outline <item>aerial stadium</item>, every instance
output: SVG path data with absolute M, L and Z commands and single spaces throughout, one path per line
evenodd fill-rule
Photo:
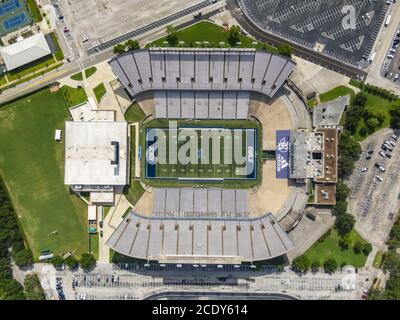
M 316 185 L 315 199 L 320 206 L 334 203 L 337 165 L 337 129 L 330 125 L 313 123 L 303 101 L 297 96 L 288 79 L 296 66 L 292 60 L 281 55 L 253 49 L 229 49 L 151 48 L 127 52 L 112 59 L 109 63 L 121 87 L 132 101 L 136 101 L 147 115 L 138 128 L 139 137 L 137 145 L 131 150 L 126 150 L 129 129 L 116 122 L 110 125 L 103 151 L 96 149 L 96 153 L 104 160 L 105 153 L 110 152 L 110 161 L 101 163 L 110 174 L 109 181 L 96 182 L 89 179 L 84 187 L 71 179 L 71 189 L 83 188 L 99 195 L 111 189 L 115 191 L 128 180 L 127 157 L 133 157 L 139 165 L 136 176 L 146 191 L 136 204 L 123 216 L 106 243 L 112 250 L 129 257 L 164 263 L 236 264 L 267 260 L 284 255 L 294 248 L 295 244 L 288 233 L 299 221 L 309 198 L 309 183 Z M 95 160 L 90 158 L 85 160 L 84 166 Z M 118 175 L 121 179 L 114 179 L 113 173 Z

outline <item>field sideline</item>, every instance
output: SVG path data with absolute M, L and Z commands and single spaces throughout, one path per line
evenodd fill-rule
M 68 187 L 64 185 L 64 144 L 54 142 L 54 133 L 56 128 L 62 129 L 64 134 L 64 121 L 70 118 L 62 91 L 51 93 L 47 90 L 43 90 L 24 98 L 0 107 L 0 170 L 10 195 L 26 238 L 36 259 L 39 255 L 41 250 L 48 249 L 56 253 L 64 253 L 70 250 L 76 254 L 80 254 L 88 251 L 87 218 L 86 204 L 76 196 L 69 193 Z M 72 98 L 81 93 L 75 89 L 69 89 L 69 94 Z

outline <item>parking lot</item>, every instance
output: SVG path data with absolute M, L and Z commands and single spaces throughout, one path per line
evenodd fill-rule
M 83 1 L 77 0 L 58 0 L 59 6 L 63 14 L 75 36 L 80 41 L 87 38 L 84 45 L 87 48 L 106 42 L 131 31 L 139 28 L 177 12 L 205 1 L 203 0 L 188 0 L 184 1 L 176 0 L 165 1 L 157 0 L 152 1 L 140 0 L 132 0 L 128 1 L 122 0 L 87 0 Z
M 341 61 L 364 68 L 368 66 L 368 59 L 381 26 L 384 22 L 389 5 L 386 1 L 337 0 L 333 1 L 329 0 L 302 1 L 288 0 L 240 0 L 239 2 L 243 11 L 261 28 L 269 32 L 327 55 Z M 343 27 L 342 22 L 347 12 L 345 6 L 351 5 L 355 13 L 355 25 L 351 27 Z
M 349 186 L 351 190 L 349 203 L 351 212 L 355 215 L 357 222 L 357 229 L 365 239 L 380 247 L 385 243 L 388 231 L 392 222 L 397 205 L 396 200 L 400 191 L 400 148 L 397 143 L 397 140 L 393 138 L 393 132 L 389 129 L 384 129 L 383 132 L 378 132 L 365 141 L 360 159 L 356 164 L 354 172 L 349 181 Z
M 399 80 L 400 74 L 400 25 L 399 25 L 396 32 L 393 36 L 390 47 L 388 48 L 382 69 L 382 75 L 388 79 L 393 81 L 400 85 L 400 78 Z M 391 22 L 394 23 L 396 22 Z

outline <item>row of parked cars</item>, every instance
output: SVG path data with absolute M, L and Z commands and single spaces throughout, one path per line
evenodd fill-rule
M 399 28 L 393 40 L 391 47 L 387 56 L 387 60 L 391 60 L 395 58 L 395 55 L 400 44 L 400 28 Z M 386 77 L 389 79 L 393 79 L 393 81 L 398 81 L 399 77 L 399 74 L 397 73 L 391 72 L 390 73 L 388 69 L 385 73 L 385 77 Z
M 56 288 L 58 295 L 59 300 L 65 300 L 65 295 L 64 293 L 62 284 L 63 282 L 61 277 L 56 277 Z

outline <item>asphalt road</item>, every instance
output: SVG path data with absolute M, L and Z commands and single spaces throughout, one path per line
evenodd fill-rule
M 171 292 L 166 291 L 168 292 L 163 292 L 152 294 L 144 298 L 144 300 L 158 300 L 162 299 L 171 300 L 217 300 L 215 299 L 225 300 L 229 297 L 230 298 L 235 298 L 235 300 L 299 300 L 294 297 L 285 294 L 275 293 L 262 293 L 240 292 L 230 292 L 232 293 L 224 292 L 189 292 L 185 291 Z
M 357 78 L 359 77 L 364 78 L 367 76 L 367 72 L 341 62 L 301 46 L 297 44 L 283 39 L 277 36 L 260 29 L 251 22 L 250 19 L 241 12 L 236 0 L 227 0 L 227 8 L 231 14 L 246 31 L 259 41 L 266 43 L 275 47 L 289 43 L 293 49 L 295 55 L 309 61 L 352 78 Z

